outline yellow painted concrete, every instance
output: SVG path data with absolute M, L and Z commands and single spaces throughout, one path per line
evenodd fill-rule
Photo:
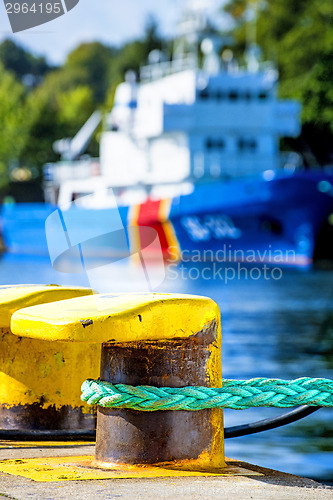
M 215 476 L 241 475 L 247 476 L 260 476 L 261 474 L 252 470 L 243 468 L 233 465 L 232 461 L 224 468 L 219 469 L 207 468 L 205 469 L 189 470 L 178 468 L 173 464 L 164 464 L 155 466 L 151 465 L 147 466 L 123 465 L 114 464 L 110 470 L 104 470 L 93 467 L 93 456 L 85 456 L 67 457 L 32 458 L 0 461 L 0 471 L 9 474 L 16 476 L 20 476 L 40 482 L 67 481 L 108 479 L 139 478 L 196 477 Z
M 120 295 L 104 294 L 72 299 L 62 303 L 45 304 L 22 309 L 13 315 L 11 323 L 11 328 L 14 334 L 35 338 L 66 342 L 87 342 L 92 343 L 144 341 L 149 340 L 165 340 L 177 338 L 186 338 L 198 332 L 214 319 L 219 318 L 219 310 L 217 304 L 209 298 L 189 295 L 157 293 L 147 294 L 124 294 Z

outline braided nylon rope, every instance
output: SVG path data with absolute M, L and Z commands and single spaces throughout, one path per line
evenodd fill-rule
M 159 388 L 151 386 L 133 386 L 122 384 L 113 384 L 97 380 L 88 379 L 83 383 L 81 399 L 91 405 L 96 404 L 106 408 L 131 409 L 145 411 L 170 410 L 200 410 L 210 408 L 246 409 L 252 407 L 279 407 L 283 408 L 303 405 L 333 407 L 333 381 L 327 379 L 306 377 L 290 381 L 278 379 L 255 378 L 248 380 L 223 380 L 223 388 L 194 387 L 175 388 L 165 387 Z

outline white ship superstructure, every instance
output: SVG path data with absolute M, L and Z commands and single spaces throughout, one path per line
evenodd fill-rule
M 139 81 L 133 72 L 128 72 L 125 81 L 118 86 L 116 90 L 113 109 L 105 119 L 105 125 L 100 141 L 99 169 L 91 160 L 58 163 L 47 167 L 46 196 L 48 201 L 54 202 L 61 201 L 109 187 L 116 188 L 126 187 L 141 193 L 141 199 L 151 186 L 176 185 L 186 182 L 194 183 L 210 180 L 226 179 L 278 169 L 282 165 L 279 150 L 279 136 L 297 136 L 300 131 L 300 105 L 296 102 L 279 100 L 277 94 L 278 73 L 270 63 L 260 63 L 254 50 L 248 51 L 246 68 L 239 67 L 230 49 L 222 46 L 229 40 L 219 36 L 211 29 L 209 22 L 200 9 L 191 9 L 180 24 L 181 32 L 175 44 L 174 54 L 171 61 L 165 61 L 163 54 L 155 50 L 150 55 L 150 64 L 142 68 Z M 67 144 L 63 159 L 71 158 L 71 143 Z M 91 132 L 97 123 L 96 117 L 91 119 Z M 86 144 L 85 134 L 81 134 L 82 144 Z M 76 152 L 80 142 L 74 138 Z
M 101 173 L 112 185 L 142 182 L 152 184 L 162 182 L 178 182 L 185 179 L 197 181 L 203 178 L 227 178 L 277 169 L 280 165 L 279 146 L 279 136 L 296 136 L 299 132 L 299 104 L 293 101 L 282 101 L 277 99 L 277 73 L 273 68 L 252 72 L 237 68 L 230 64 L 226 69 L 213 73 L 195 68 L 167 74 L 166 63 L 156 63 L 145 69 L 145 73 L 150 72 L 151 78 L 143 82 L 128 81 L 121 84 L 116 91 L 114 108 L 108 119 L 109 130 L 104 132 L 101 142 Z

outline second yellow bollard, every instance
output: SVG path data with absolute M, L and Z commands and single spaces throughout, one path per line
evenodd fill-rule
M 80 400 L 80 388 L 83 378 L 91 375 L 98 376 L 99 368 L 100 346 L 93 344 L 85 345 L 50 342 L 46 340 L 39 340 L 13 335 L 10 329 L 11 314 L 24 307 L 93 294 L 90 289 L 67 287 L 35 285 L 29 286 L 18 286 L 0 287 L 0 429 L 31 430 L 93 430 L 95 426 L 95 411 Z

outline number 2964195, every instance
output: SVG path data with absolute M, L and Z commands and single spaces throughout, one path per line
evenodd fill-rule
M 52 2 L 42 3 L 34 2 L 33 4 L 29 4 L 25 2 L 21 3 L 17 2 L 12 3 L 8 2 L 5 6 L 7 14 L 26 14 L 30 13 L 37 14 L 44 14 L 42 13 L 51 14 L 58 14 L 62 13 L 62 6 L 61 2 Z

